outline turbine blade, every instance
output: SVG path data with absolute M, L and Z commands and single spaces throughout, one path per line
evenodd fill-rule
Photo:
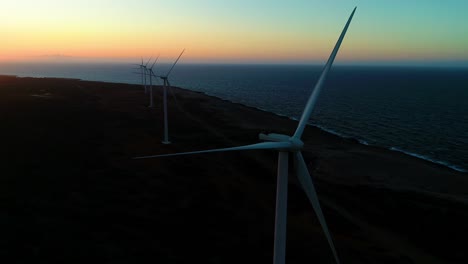
M 236 147 L 226 148 L 207 150 L 187 152 L 168 154 L 137 157 L 133 159 L 143 159 L 163 157 L 176 156 L 186 155 L 199 154 L 207 153 L 222 152 L 232 151 L 249 150 L 275 149 L 279 149 L 291 147 L 291 143 L 287 142 L 263 142 L 265 143 L 260 143 L 242 146 Z
M 309 98 L 299 122 L 298 126 L 293 137 L 299 139 L 300 139 L 303 133 L 305 127 L 308 121 L 315 106 L 318 97 L 323 86 L 325 80 L 330 69 L 337 54 L 341 44 L 346 34 L 348 28 L 353 17 L 357 7 L 355 7 L 350 16 L 336 44 L 319 78 L 311 95 Z
M 145 68 L 147 66 L 152 59 L 153 56 L 152 55 L 145 65 Z
M 338 257 L 334 244 L 322 211 L 316 191 L 305 162 L 301 153 L 302 152 L 295 152 L 295 161 L 296 173 L 300 183 L 308 198 L 311 203 L 313 208 L 317 215 L 319 221 L 325 234 L 334 256 L 337 263 L 338 264 L 340 263 Z
M 183 50 L 180 54 L 179 56 L 170 69 L 166 75 L 167 78 L 171 72 L 179 60 L 182 55 L 185 51 L 185 49 L 183 49 Z
M 172 87 L 171 87 L 168 89 L 172 96 L 174 100 L 174 102 L 177 108 L 182 112 L 184 111 L 182 109 L 178 102 L 177 97 L 176 97 L 174 92 L 173 91 Z
M 168 79 L 167 78 L 167 83 L 169 87 L 172 87 Z
M 154 66 L 158 60 L 160 56 L 159 53 L 157 57 L 155 60 L 150 69 L 152 70 Z
M 141 57 L 141 64 L 142 66 L 144 62 L 143 61 L 143 57 Z

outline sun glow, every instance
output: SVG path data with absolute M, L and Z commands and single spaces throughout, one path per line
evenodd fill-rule
M 71 58 L 115 59 L 128 60 L 161 52 L 163 60 L 173 58 L 183 48 L 188 48 L 183 61 L 270 62 L 300 62 L 323 61 L 336 40 L 336 33 L 342 29 L 343 20 L 357 3 L 358 7 L 355 22 L 350 29 L 349 37 L 338 57 L 338 61 L 413 60 L 468 60 L 468 38 L 463 27 L 468 21 L 462 10 L 466 10 L 468 3 L 447 3 L 442 5 L 437 1 L 425 1 L 418 4 L 399 1 L 381 1 L 359 0 L 354 3 L 344 0 L 332 3 L 312 1 L 298 1 L 293 4 L 276 1 L 237 1 L 228 3 L 210 0 L 190 1 L 133 1 L 119 0 L 83 1 L 57 0 L 45 1 L 17 0 L 2 4 L 3 14 L 0 18 L 2 29 L 1 61 L 22 60 L 39 60 L 50 57 Z

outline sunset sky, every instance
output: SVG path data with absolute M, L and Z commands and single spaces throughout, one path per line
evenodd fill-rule
M 120 60 L 125 61 L 160 53 L 163 59 L 174 59 L 183 47 L 187 49 L 183 62 L 216 62 L 303 63 L 325 61 L 354 6 L 358 8 L 338 57 L 340 62 L 395 62 L 462 63 L 468 61 L 468 1 L 462 0 L 354 0 L 296 0 L 292 1 L 256 0 L 223 1 L 219 0 L 72 0 L 16 0 L 2 1 L 0 20 L 2 39 L 0 46 L 0 61 L 18 61 L 55 59 L 70 60 L 76 59 L 91 60 Z

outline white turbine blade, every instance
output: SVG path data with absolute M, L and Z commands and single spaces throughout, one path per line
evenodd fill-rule
M 305 162 L 301 153 L 302 152 L 295 152 L 295 161 L 296 173 L 300 183 L 308 198 L 311 203 L 313 208 L 317 215 L 319 221 L 325 234 L 334 256 L 337 263 L 338 264 L 340 263 L 338 257 L 334 244 L 322 211 L 316 191 Z
M 144 66 L 144 67 L 148 67 L 147 66 L 152 59 L 153 56 L 150 57 L 150 58 Z
M 176 156 L 184 155 L 201 154 L 205 153 L 224 152 L 230 151 L 251 150 L 274 149 L 282 149 L 287 148 L 291 146 L 291 143 L 287 142 L 263 142 L 265 143 L 260 143 L 242 146 L 236 147 L 226 148 L 207 150 L 188 152 L 176 153 L 170 154 L 156 155 L 139 157 L 133 158 L 136 159 L 143 159 L 163 157 Z
M 152 70 L 154 66 L 158 60 L 160 56 L 159 53 L 158 55 L 154 62 L 150 68 Z
M 346 32 L 349 26 L 357 7 L 355 7 L 350 16 L 336 44 L 322 72 L 319 79 L 316 84 L 314 89 L 305 107 L 297 128 L 293 137 L 299 139 L 300 139 L 303 133 L 305 127 L 308 121 L 315 106 L 318 97 L 322 88 L 327 75 L 330 69 L 337 54 L 341 44 L 346 34 Z
M 182 55 L 185 51 L 185 48 L 180 54 L 179 56 L 170 69 L 166 75 L 167 78 L 171 72 L 179 60 Z
M 182 109 L 178 102 L 177 97 L 176 97 L 174 92 L 171 86 L 168 90 L 169 90 L 174 100 L 174 102 L 177 108 L 182 112 L 184 111 Z

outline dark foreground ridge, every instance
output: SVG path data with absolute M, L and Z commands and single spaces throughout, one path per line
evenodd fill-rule
M 225 147 L 258 142 L 258 133 L 264 131 L 291 134 L 298 123 L 287 118 L 201 94 L 176 88 L 177 105 L 172 99 L 169 103 L 171 145 L 162 145 L 162 121 L 161 90 L 156 88 L 156 107 L 149 110 L 147 97 L 140 86 L 62 79 L 41 79 L 0 76 L 1 167 L 0 256 L 19 262 L 41 262 L 82 263 L 86 261 L 109 263 L 192 263 L 197 260 L 206 263 L 272 263 L 276 167 L 276 153 L 260 151 L 200 155 L 147 160 L 131 160 L 136 156 Z M 468 175 L 400 153 L 364 145 L 332 135 L 313 127 L 307 127 L 303 138 L 306 145 L 304 155 L 315 184 L 342 263 L 467 263 L 465 238 L 468 234 Z M 291 177 L 289 185 L 287 263 L 333 263 L 333 257 L 313 211 L 295 179 Z

